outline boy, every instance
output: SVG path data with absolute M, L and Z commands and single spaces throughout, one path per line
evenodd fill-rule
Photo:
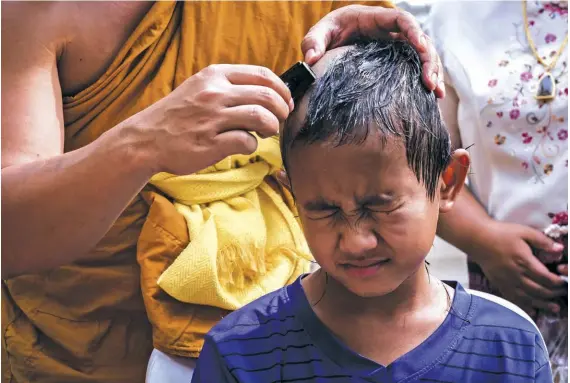
M 449 212 L 464 182 L 469 164 L 469 155 L 461 148 L 451 153 L 449 135 L 442 122 L 434 95 L 423 88 L 420 81 L 420 62 L 415 52 L 404 42 L 376 42 L 332 51 L 313 68 L 318 78 L 314 86 L 296 106 L 282 133 L 282 155 L 308 243 L 321 269 L 226 316 L 207 336 L 192 382 L 552 382 L 548 360 L 540 333 L 521 309 L 495 297 L 467 291 L 456 283 L 445 284 L 430 276 L 424 261 L 434 240 L 439 213 Z

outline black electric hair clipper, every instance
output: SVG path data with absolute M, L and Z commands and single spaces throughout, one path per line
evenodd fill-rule
M 295 64 L 284 73 L 280 77 L 290 90 L 294 102 L 304 95 L 304 94 L 316 79 L 316 75 L 314 73 L 306 63 L 300 61 Z

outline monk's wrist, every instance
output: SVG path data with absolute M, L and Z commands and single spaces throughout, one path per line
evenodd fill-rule
M 128 120 L 107 132 L 100 137 L 102 149 L 105 151 L 110 163 L 126 172 L 131 176 L 142 180 L 147 181 L 155 174 L 160 172 L 158 164 L 156 160 L 158 157 L 155 146 L 151 139 L 145 137 L 141 132 L 141 128 Z

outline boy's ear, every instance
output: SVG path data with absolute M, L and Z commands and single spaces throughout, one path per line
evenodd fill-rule
M 291 193 L 292 193 L 292 190 L 289 178 L 285 170 L 280 170 L 276 173 L 276 177 L 279 183 L 283 186 Z
M 442 174 L 441 179 L 440 195 L 439 208 L 442 213 L 450 211 L 459 193 L 463 187 L 466 179 L 470 164 L 470 160 L 469 153 L 463 149 L 457 149 L 452 155 L 451 161 Z

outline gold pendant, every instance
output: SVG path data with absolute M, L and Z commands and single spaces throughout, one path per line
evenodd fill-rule
M 550 72 L 545 72 L 539 82 L 539 85 L 537 93 L 535 97 L 538 100 L 549 102 L 555 98 L 555 90 L 556 92 L 555 82 L 554 78 Z

